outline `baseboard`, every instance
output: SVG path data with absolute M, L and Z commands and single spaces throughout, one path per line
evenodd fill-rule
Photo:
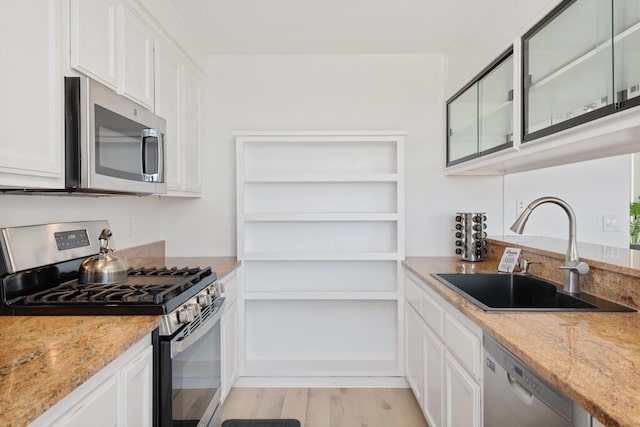
M 254 387 L 283 387 L 306 388 L 408 388 L 409 385 L 405 377 L 239 377 L 233 387 L 239 387 L 243 388 Z

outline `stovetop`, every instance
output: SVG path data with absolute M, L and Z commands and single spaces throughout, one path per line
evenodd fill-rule
M 113 284 L 80 284 L 76 278 L 36 292 L 30 291 L 37 289 L 37 277 L 52 277 L 57 275 L 46 272 L 39 275 L 35 273 L 12 278 L 15 283 L 4 283 L 0 314 L 29 315 L 83 315 L 87 314 L 104 315 L 112 314 L 127 315 L 163 315 L 171 313 L 195 295 L 211 285 L 218 278 L 210 267 L 181 268 L 153 267 L 132 269 L 128 270 L 128 278 L 126 282 Z M 8 294 L 7 289 L 21 290 Z M 20 283 L 24 281 L 32 281 L 29 283 Z

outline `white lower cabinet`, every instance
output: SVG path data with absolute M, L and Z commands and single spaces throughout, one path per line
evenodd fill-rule
M 87 426 L 106 427 L 116 426 L 129 427 L 151 427 L 153 423 L 152 409 L 153 370 L 153 353 L 150 336 L 136 344 L 52 407 L 33 422 L 31 427 L 56 426 L 83 427 Z
M 467 319 L 456 309 L 441 298 L 425 284 L 411 274 L 405 276 L 405 295 L 410 295 L 413 301 L 419 300 L 420 317 L 410 303 L 406 303 L 406 371 L 407 379 L 415 394 L 430 427 L 469 427 L 482 426 L 482 380 L 481 376 L 482 330 Z M 414 385 L 419 377 L 422 381 L 419 386 Z M 416 293 L 420 294 L 420 299 L 416 298 Z
M 221 365 L 222 373 L 221 378 L 222 388 L 221 397 L 223 401 L 226 397 L 233 386 L 237 378 L 237 335 L 238 331 L 237 324 L 237 317 L 238 315 L 237 304 L 234 300 L 227 308 L 221 319 L 222 357 Z
M 451 427 L 478 427 L 482 426 L 481 410 L 481 391 L 480 384 L 476 382 L 455 358 L 451 354 L 447 353 L 445 357 L 445 376 L 446 426 Z
M 405 304 L 405 335 L 406 349 L 405 358 L 407 379 L 418 401 L 420 401 L 423 393 L 423 359 L 422 336 L 423 322 L 414 309 L 410 304 Z
M 445 398 L 443 394 L 445 365 L 445 347 L 441 340 L 426 326 L 423 329 L 422 343 L 423 345 L 423 372 L 424 376 L 423 395 L 422 401 L 424 414 L 429 426 L 442 426 L 443 422 Z
M 53 426 L 83 427 L 88 426 L 102 426 L 109 427 L 118 425 L 118 413 L 117 409 L 118 403 L 118 386 L 116 377 L 110 377 L 96 388 L 88 393 L 82 400 L 72 407 L 63 415 L 52 423 Z
M 222 294 L 225 298 L 224 309 L 221 319 L 221 398 L 223 402 L 236 381 L 238 376 L 238 314 L 237 293 L 238 291 L 236 270 L 219 279 Z
M 153 383 L 153 355 L 152 347 L 148 346 L 145 350 L 140 353 L 131 361 L 122 367 L 120 375 L 121 383 L 121 391 L 122 399 L 121 403 L 123 419 L 123 426 L 133 427 L 142 426 L 152 426 L 153 395 L 152 391 Z

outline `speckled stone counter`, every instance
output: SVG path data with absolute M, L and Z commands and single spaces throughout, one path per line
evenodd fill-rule
M 0 317 L 0 426 L 23 426 L 32 421 L 160 325 L 160 316 L 17 316 L 13 317 Z M 144 256 L 126 253 L 136 265 L 205 266 L 211 266 L 220 279 L 236 269 L 239 263 L 235 257 L 208 257 L 204 258 L 184 257 L 168 258 L 155 254 Z
M 497 271 L 496 260 L 475 263 L 463 262 L 453 257 L 422 257 L 405 259 L 404 267 L 414 274 L 535 370 L 542 377 L 555 386 L 606 425 L 611 426 L 640 426 L 640 313 L 525 313 L 484 312 L 430 276 L 431 273 L 480 273 Z
M 20 426 L 28 424 L 116 358 L 159 326 L 160 320 L 159 316 L 17 316 L 13 317 L 0 317 L 0 392 L 0 426 Z

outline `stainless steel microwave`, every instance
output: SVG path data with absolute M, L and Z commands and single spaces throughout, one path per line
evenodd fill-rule
M 165 155 L 165 120 L 141 106 L 91 79 L 84 77 L 65 77 L 65 190 L 75 192 L 129 194 L 157 194 L 166 192 Z

